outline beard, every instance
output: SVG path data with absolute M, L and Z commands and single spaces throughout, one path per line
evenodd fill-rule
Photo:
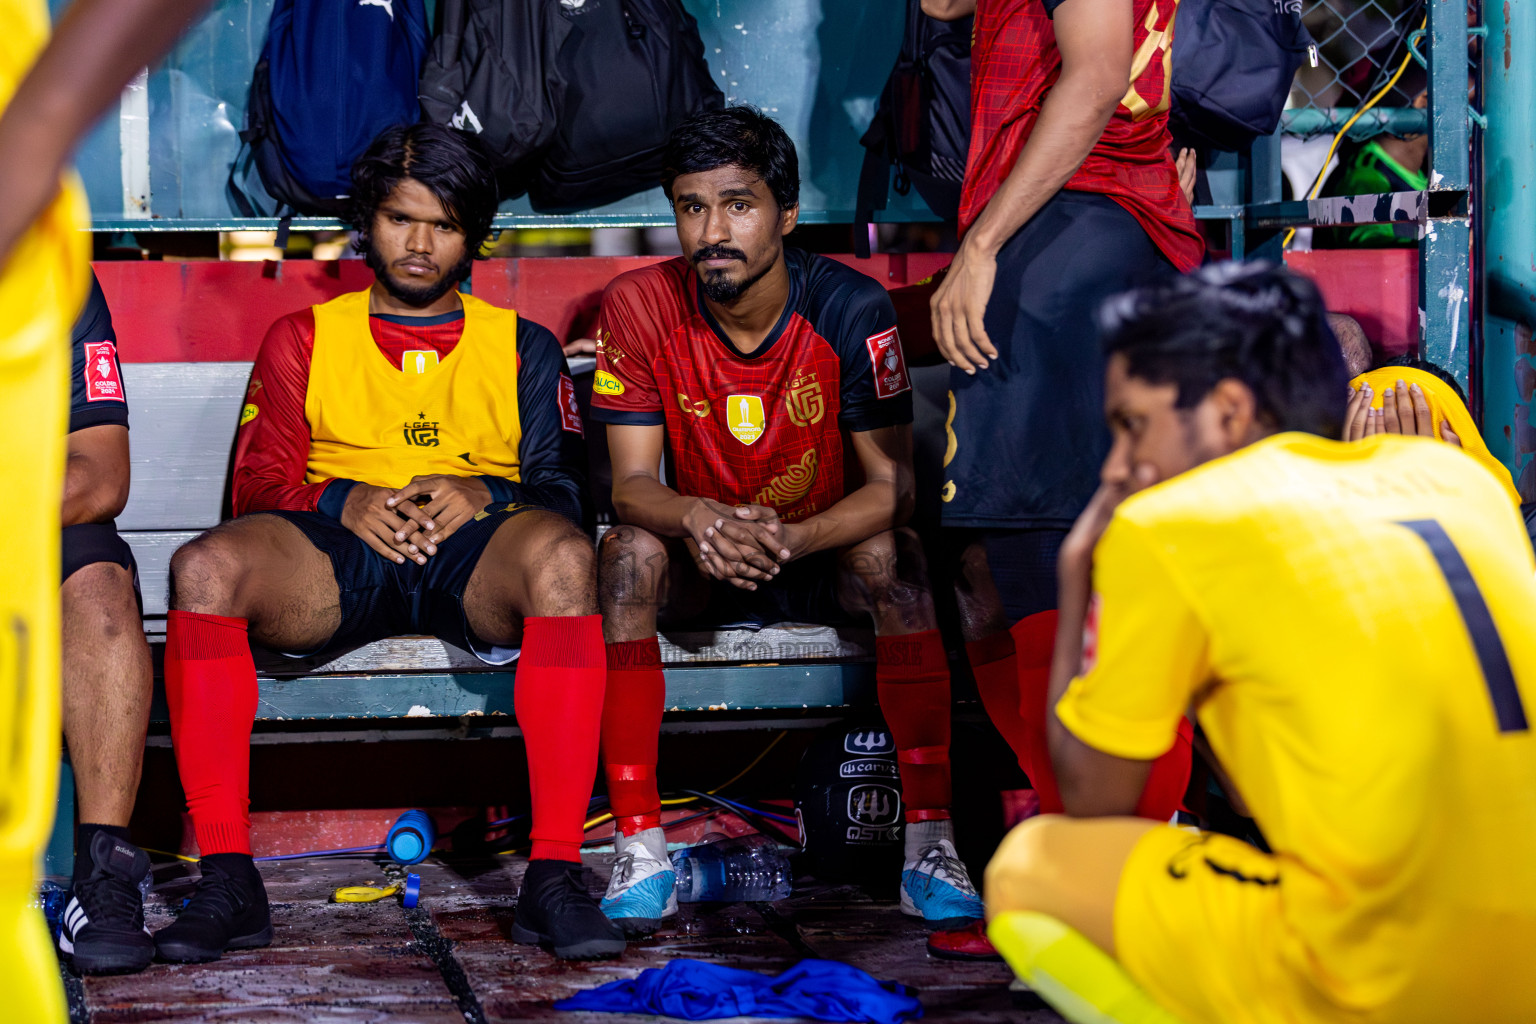
M 746 255 L 738 250 L 723 247 L 707 246 L 693 253 L 691 261 L 698 275 L 705 294 L 711 301 L 721 305 L 729 305 L 742 296 L 772 268 L 777 259 L 772 260 L 757 272 L 743 279 L 733 280 L 726 276 L 728 269 L 699 268 L 698 264 L 704 260 L 714 258 L 734 258 L 746 262 Z
M 468 248 L 458 262 L 436 281 L 431 283 L 413 284 L 401 281 L 391 274 L 383 256 L 377 249 L 370 236 L 364 250 L 365 263 L 374 273 L 378 281 L 392 297 L 408 305 L 422 307 L 429 306 L 455 288 L 458 283 L 468 275 L 474 259 L 474 251 Z

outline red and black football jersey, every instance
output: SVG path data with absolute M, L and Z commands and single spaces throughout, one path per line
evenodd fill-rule
M 1162 253 L 1182 272 L 1198 266 L 1205 247 L 1179 185 L 1167 125 L 1170 97 L 1171 53 L 1177 0 L 1132 0 L 1134 50 L 1131 83 L 1095 146 L 1064 188 L 1107 195 L 1132 213 Z M 1013 168 L 1036 123 L 1045 97 L 1059 78 L 1062 66 L 1051 15 L 1064 0 L 978 0 L 973 31 L 972 66 L 972 132 L 959 216 L 962 233 L 976 220 Z
M 736 350 L 705 307 L 696 275 L 682 258 L 628 272 L 608 285 L 601 308 L 592 418 L 610 424 L 666 425 L 673 483 L 680 493 L 730 503 L 752 502 L 772 507 L 788 522 L 822 513 L 844 496 L 845 449 L 841 431 L 864 431 L 913 421 L 911 387 L 897 331 L 894 308 L 881 284 L 832 260 L 795 249 L 784 250 L 791 290 L 783 313 L 763 345 L 749 355 Z

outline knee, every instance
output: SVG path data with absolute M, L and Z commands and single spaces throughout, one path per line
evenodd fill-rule
M 984 883 L 988 918 L 1005 911 L 1047 911 L 1051 906 L 1050 897 L 1055 886 L 1054 841 L 1059 829 L 1071 823 L 1056 815 L 1046 815 L 1030 819 L 1017 826 L 1005 837 L 985 870 Z
M 235 598 L 244 569 L 243 560 L 240 549 L 225 536 L 214 530 L 198 537 L 179 548 L 172 557 L 170 565 L 170 607 L 176 610 L 219 615 L 238 615 L 242 612 L 235 607 Z
M 588 536 L 565 520 L 551 517 L 551 523 L 544 536 L 533 548 L 538 552 L 529 567 L 529 594 L 536 606 L 559 607 L 560 611 L 547 614 L 587 614 L 595 611 L 596 558 L 592 542 Z
M 843 556 L 841 566 L 844 576 L 867 601 L 877 607 L 910 608 L 925 604 L 931 600 L 921 542 L 914 531 L 904 527 L 878 534 L 848 550 Z
M 110 642 L 129 634 L 142 635 L 142 627 L 133 591 L 133 577 L 126 568 L 114 562 L 98 562 L 83 566 L 70 575 L 61 588 L 62 608 L 65 631 L 90 634 L 98 642 Z
M 648 531 L 631 525 L 620 525 L 608 531 L 599 545 L 598 562 L 599 592 L 604 612 L 635 602 L 651 603 L 655 601 L 660 582 L 668 568 L 668 554 L 664 541 Z

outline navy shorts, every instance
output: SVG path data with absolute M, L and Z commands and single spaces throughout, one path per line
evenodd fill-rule
M 759 582 L 756 590 L 748 591 L 723 581 L 706 578 L 709 588 L 705 609 L 679 622 L 666 621 L 668 628 L 729 629 L 758 629 L 781 622 L 805 623 L 838 626 L 866 620 L 867 616 L 855 616 L 844 610 L 837 597 L 838 558 L 836 552 L 817 553 L 787 564 L 771 582 Z
M 142 616 L 142 597 L 136 561 L 129 545 L 120 537 L 114 522 L 79 524 L 63 527 L 61 539 L 61 583 L 86 566 L 97 563 L 108 563 L 120 565 L 130 574 L 136 600 Z
M 953 413 L 947 440 L 953 453 L 944 470 L 942 518 L 945 527 L 1069 529 L 1095 490 L 1109 441 L 1103 410 L 1104 359 L 1094 317 L 1106 297 L 1171 276 L 1175 272 L 1131 214 L 1105 195 L 1061 190 L 1009 240 L 998 255 L 995 285 L 985 316 L 985 328 L 999 356 L 972 377 L 955 368 L 950 376 Z
M 283 652 L 297 658 L 338 654 L 387 637 L 426 633 L 470 652 L 489 665 L 505 665 L 518 658 L 518 649 L 499 647 L 479 639 L 471 629 L 463 607 L 463 593 L 487 544 L 502 523 L 536 506 L 492 504 L 454 532 L 422 566 L 409 560 L 402 565 L 383 558 L 341 523 L 318 511 L 276 511 L 260 513 L 281 517 L 298 528 L 315 547 L 330 558 L 340 594 L 341 624 L 329 640 L 312 651 Z

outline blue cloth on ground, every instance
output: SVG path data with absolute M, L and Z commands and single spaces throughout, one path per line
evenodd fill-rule
M 554 1004 L 556 1009 L 661 1014 L 693 1021 L 737 1016 L 808 1017 L 829 1021 L 854 1021 L 889 1024 L 923 1016 L 923 1007 L 904 985 L 893 981 L 880 981 L 861 970 L 837 961 L 807 959 L 775 977 L 695 960 L 676 959 L 659 968 L 646 969 L 633 979 L 617 981 L 579 993 Z

